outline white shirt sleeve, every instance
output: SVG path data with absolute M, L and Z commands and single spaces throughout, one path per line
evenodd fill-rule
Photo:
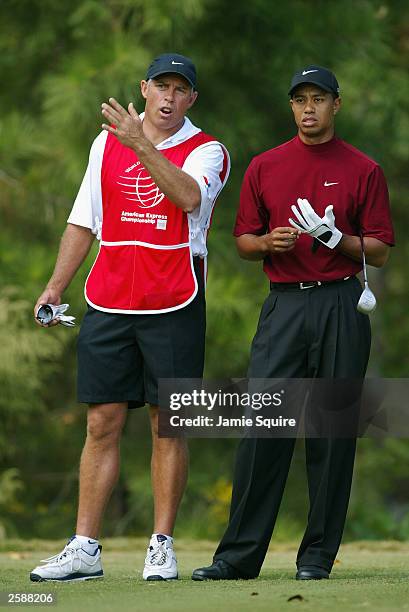
M 230 161 L 228 153 L 219 142 L 210 142 L 196 148 L 186 159 L 182 169 L 195 179 L 200 187 L 201 195 L 201 204 L 192 213 L 188 213 L 188 219 L 191 245 L 193 256 L 199 256 L 203 258 L 207 257 L 207 249 L 206 238 L 209 227 L 216 198 L 227 181 L 230 168 Z M 227 166 L 224 178 L 221 180 L 220 175 L 224 164 L 225 154 Z
M 108 132 L 103 131 L 95 139 L 91 147 L 88 165 L 72 209 L 67 221 L 69 223 L 89 228 L 99 239 L 100 228 L 101 228 L 103 212 L 102 205 L 101 176 L 101 171 L 103 155 Z
M 224 153 L 221 144 L 214 142 L 210 142 L 200 146 L 193 150 L 186 159 L 182 167 L 183 171 L 193 177 L 198 183 L 201 193 L 201 205 L 190 214 L 191 218 L 197 221 L 210 216 L 212 211 L 214 201 L 221 190 L 225 182 L 221 181 L 220 174 L 223 168 L 224 158 Z

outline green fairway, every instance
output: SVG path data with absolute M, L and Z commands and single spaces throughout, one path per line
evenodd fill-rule
M 267 610 L 345 611 L 354 610 L 409 610 L 409 544 L 392 542 L 370 542 L 349 544 L 342 547 L 329 581 L 300 582 L 294 581 L 296 545 L 281 545 L 270 548 L 260 578 L 251 581 L 195 582 L 190 580 L 191 571 L 196 567 L 209 564 L 216 544 L 202 541 L 178 541 L 176 546 L 181 580 L 164 583 L 146 583 L 141 578 L 146 541 L 141 539 L 117 539 L 104 541 L 103 560 L 105 579 L 74 583 L 31 583 L 27 575 L 40 559 L 49 556 L 62 548 L 64 542 L 53 542 L 12 540 L 0 542 L 0 591 L 50 593 L 57 594 L 57 603 L 53 606 L 30 606 L 42 610 L 49 608 L 60 611 L 127 610 L 160 611 Z

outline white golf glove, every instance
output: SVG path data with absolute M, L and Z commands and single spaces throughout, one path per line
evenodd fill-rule
M 37 312 L 36 317 L 42 324 L 47 324 L 54 320 L 58 318 L 60 324 L 69 327 L 75 326 L 75 318 L 76 317 L 62 314 L 69 308 L 69 304 L 54 305 L 52 304 L 44 304 L 38 308 Z
M 298 221 L 289 218 L 289 223 L 297 229 L 314 237 L 330 249 L 334 249 L 341 239 L 343 234 L 335 227 L 335 218 L 332 205 L 327 206 L 325 210 L 325 214 L 322 218 L 316 213 L 307 199 L 297 198 L 298 209 L 294 204 L 291 209 Z

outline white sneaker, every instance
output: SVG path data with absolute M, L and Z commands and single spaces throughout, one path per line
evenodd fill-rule
M 160 534 L 154 534 L 151 538 L 147 552 L 143 574 L 143 579 L 149 581 L 178 579 L 177 563 L 176 556 L 173 550 L 173 538 Z
M 53 581 L 80 581 L 103 577 L 103 571 L 101 563 L 101 546 L 97 546 L 94 553 L 90 554 L 83 549 L 74 535 L 68 542 L 61 553 L 41 561 L 45 564 L 37 566 L 30 574 L 30 578 L 32 582 Z

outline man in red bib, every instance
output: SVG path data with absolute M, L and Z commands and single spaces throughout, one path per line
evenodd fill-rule
M 185 115 L 197 99 L 195 66 L 189 58 L 176 54 L 163 54 L 152 62 L 141 85 L 141 92 L 146 101 L 144 113 L 139 116 L 131 102 L 125 110 L 113 97 L 101 107 L 106 122 L 92 145 L 87 169 L 63 236 L 54 272 L 34 310 L 47 303 L 60 304 L 62 295 L 88 253 L 95 236 L 100 240 L 100 250 L 84 287 L 88 307 L 78 340 L 78 401 L 89 404 L 87 436 L 81 459 L 78 519 L 75 533 L 60 554 L 50 558 L 31 572 L 31 580 L 84 580 L 101 577 L 103 573 L 98 539 L 104 510 L 119 473 L 119 442 L 128 409 L 149 404 L 152 434 L 152 483 L 154 499 L 154 530 L 148 547 L 143 576 L 147 580 L 165 580 L 178 578 L 172 535 L 178 507 L 186 484 L 188 457 L 185 440 L 158 438 L 158 379 L 163 378 L 200 378 L 203 372 L 205 328 L 206 239 L 216 199 L 227 180 L 230 166 L 228 153 L 222 144 L 193 125 Z
M 394 241 L 386 182 L 379 164 L 334 135 L 334 119 L 341 106 L 338 83 L 334 73 L 320 66 L 310 65 L 295 74 L 288 94 L 298 132 L 292 140 L 254 157 L 244 177 L 234 234 L 240 256 L 247 260 L 262 261 L 270 284 L 270 292 L 264 304 L 251 350 L 249 378 L 293 378 L 362 379 L 365 375 L 370 349 L 370 325 L 368 316 L 356 310 L 362 289 L 356 275 L 362 268 L 361 235 L 368 263 L 379 268 L 387 261 L 389 249 Z M 193 580 L 213 580 L 258 577 L 266 554 L 279 509 L 295 444 L 293 438 L 243 438 L 238 448 L 229 523 L 214 556 L 213 565 L 193 571 Z M 306 530 L 297 555 L 297 580 L 328 579 L 341 541 L 349 499 L 356 445 L 355 438 L 305 439 L 308 486 L 310 505 Z

